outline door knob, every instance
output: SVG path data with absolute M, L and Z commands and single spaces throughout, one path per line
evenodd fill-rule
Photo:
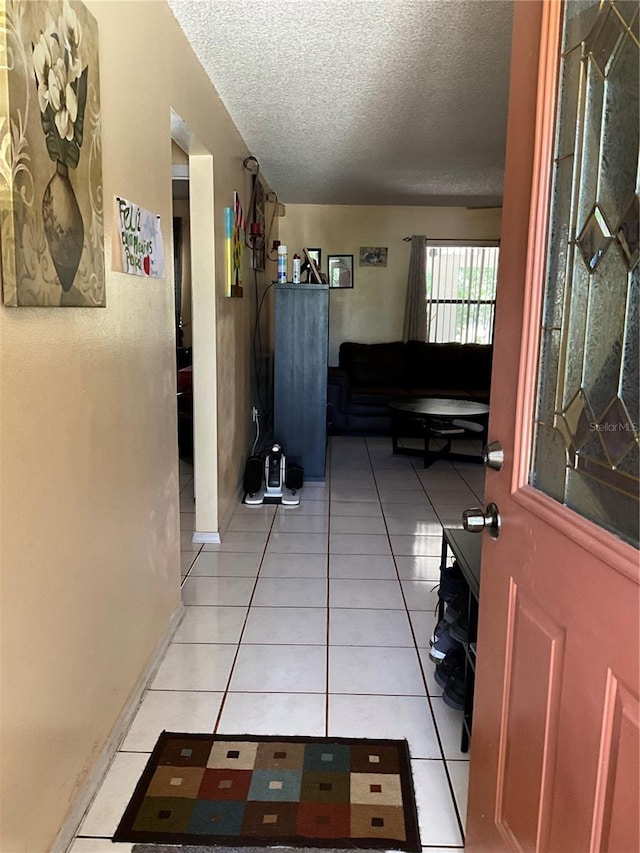
M 498 471 L 502 469 L 504 462 L 504 451 L 500 442 L 494 441 L 487 444 L 483 450 L 482 456 L 483 460 L 483 464 L 487 467 Z
M 464 510 L 462 515 L 463 527 L 467 532 L 481 533 L 486 528 L 492 538 L 497 539 L 500 533 L 501 520 L 498 508 L 495 503 L 489 503 L 485 510 L 481 507 L 474 507 Z

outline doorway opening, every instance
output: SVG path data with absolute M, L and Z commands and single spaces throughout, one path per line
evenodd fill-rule
M 177 421 L 179 458 L 189 463 L 193 463 L 193 404 L 192 359 L 193 354 L 191 317 L 192 311 L 191 286 L 191 258 L 189 202 L 189 175 L 188 156 L 176 143 L 172 141 L 172 182 L 174 279 L 177 387 Z
M 172 179 L 176 273 L 175 302 L 176 328 L 176 357 L 178 377 L 177 406 L 179 453 L 191 458 L 193 466 L 193 528 L 182 536 L 183 548 L 188 538 L 192 545 L 220 541 L 218 525 L 217 450 L 217 368 L 215 278 L 214 173 L 213 156 L 196 138 L 179 115 L 171 110 Z

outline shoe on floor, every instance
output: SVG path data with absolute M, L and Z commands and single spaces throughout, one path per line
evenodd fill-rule
M 455 648 L 461 648 L 461 644 L 450 635 L 449 626 L 447 625 L 441 633 L 436 641 L 430 649 L 429 656 L 433 662 L 438 663 L 443 660 L 448 652 Z
M 464 644 L 468 644 L 469 640 L 469 635 L 468 614 L 465 612 L 461 614 L 456 622 L 450 625 L 450 633 L 453 638 Z
M 445 658 L 441 662 L 436 665 L 434 675 L 435 679 L 439 686 L 444 689 L 455 670 L 464 664 L 464 652 L 459 648 L 454 648 L 446 654 Z
M 442 633 L 448 626 L 444 618 L 442 618 L 437 624 L 431 636 L 430 641 L 430 646 L 433 646 L 435 644 Z
M 450 707 L 455 710 L 462 711 L 464 708 L 465 688 L 464 681 L 464 667 L 458 667 L 450 677 L 444 689 L 442 700 Z
M 456 560 L 455 559 L 452 565 L 441 568 L 440 577 L 440 582 L 439 597 L 446 602 L 452 601 L 455 596 L 465 588 L 467 584 Z
M 468 613 L 468 606 L 469 596 L 468 587 L 465 590 L 457 594 L 452 601 L 447 603 L 444 616 L 447 622 L 451 624 L 459 620 L 460 616 Z

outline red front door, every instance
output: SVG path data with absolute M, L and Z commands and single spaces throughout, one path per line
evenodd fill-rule
M 572 502 L 529 485 L 535 466 L 558 465 L 555 454 L 531 450 L 536 442 L 538 385 L 550 370 L 567 377 L 575 343 L 566 344 L 538 376 L 538 354 L 545 335 L 565 336 L 575 294 L 567 294 L 556 323 L 541 321 L 549 239 L 550 180 L 556 149 L 554 130 L 559 49 L 563 10 L 557 0 L 516 0 L 508 138 L 489 438 L 503 445 L 506 459 L 502 470 L 486 470 L 486 500 L 498 506 L 503 527 L 497 540 L 484 533 L 466 849 L 473 852 L 550 851 L 557 853 L 636 853 L 640 850 L 639 781 L 639 557 L 632 536 L 620 536 L 565 505 Z M 588 443 L 602 426 L 588 420 L 597 414 L 587 375 L 569 405 L 557 392 L 552 406 L 558 434 L 565 435 L 566 479 L 570 484 L 590 460 Z M 626 260 L 616 221 L 600 245 L 598 234 L 585 230 L 573 244 L 577 274 L 592 278 L 601 290 L 589 293 L 590 308 L 613 288 L 597 253 L 617 265 Z M 637 64 L 637 7 L 625 21 L 607 0 L 592 19 L 605 22 L 600 34 L 592 35 L 590 49 L 614 84 L 617 67 L 606 58 L 605 51 L 628 51 Z M 637 334 L 638 253 L 629 257 L 627 312 L 632 311 L 621 347 Z M 637 454 L 637 422 L 628 425 L 636 447 L 593 486 L 595 495 L 617 484 Z M 602 347 L 597 324 L 603 321 L 603 336 L 612 308 L 593 320 L 593 357 L 586 342 L 583 364 L 591 365 Z M 628 518 L 634 495 L 619 493 L 620 519 Z M 593 140 L 586 138 L 575 150 L 584 159 Z M 637 134 L 637 86 L 635 82 L 635 130 Z M 628 111 L 628 101 L 610 107 Z M 596 195 L 604 184 L 593 181 Z M 580 404 L 582 414 L 570 420 Z

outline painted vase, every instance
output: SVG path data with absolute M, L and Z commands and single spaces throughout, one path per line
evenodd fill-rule
M 83 248 L 84 236 L 84 228 L 80 208 L 68 175 L 68 167 L 57 160 L 56 169 L 44 192 L 42 209 L 44 230 L 50 253 L 60 282 L 65 293 L 71 289 L 78 269 Z

